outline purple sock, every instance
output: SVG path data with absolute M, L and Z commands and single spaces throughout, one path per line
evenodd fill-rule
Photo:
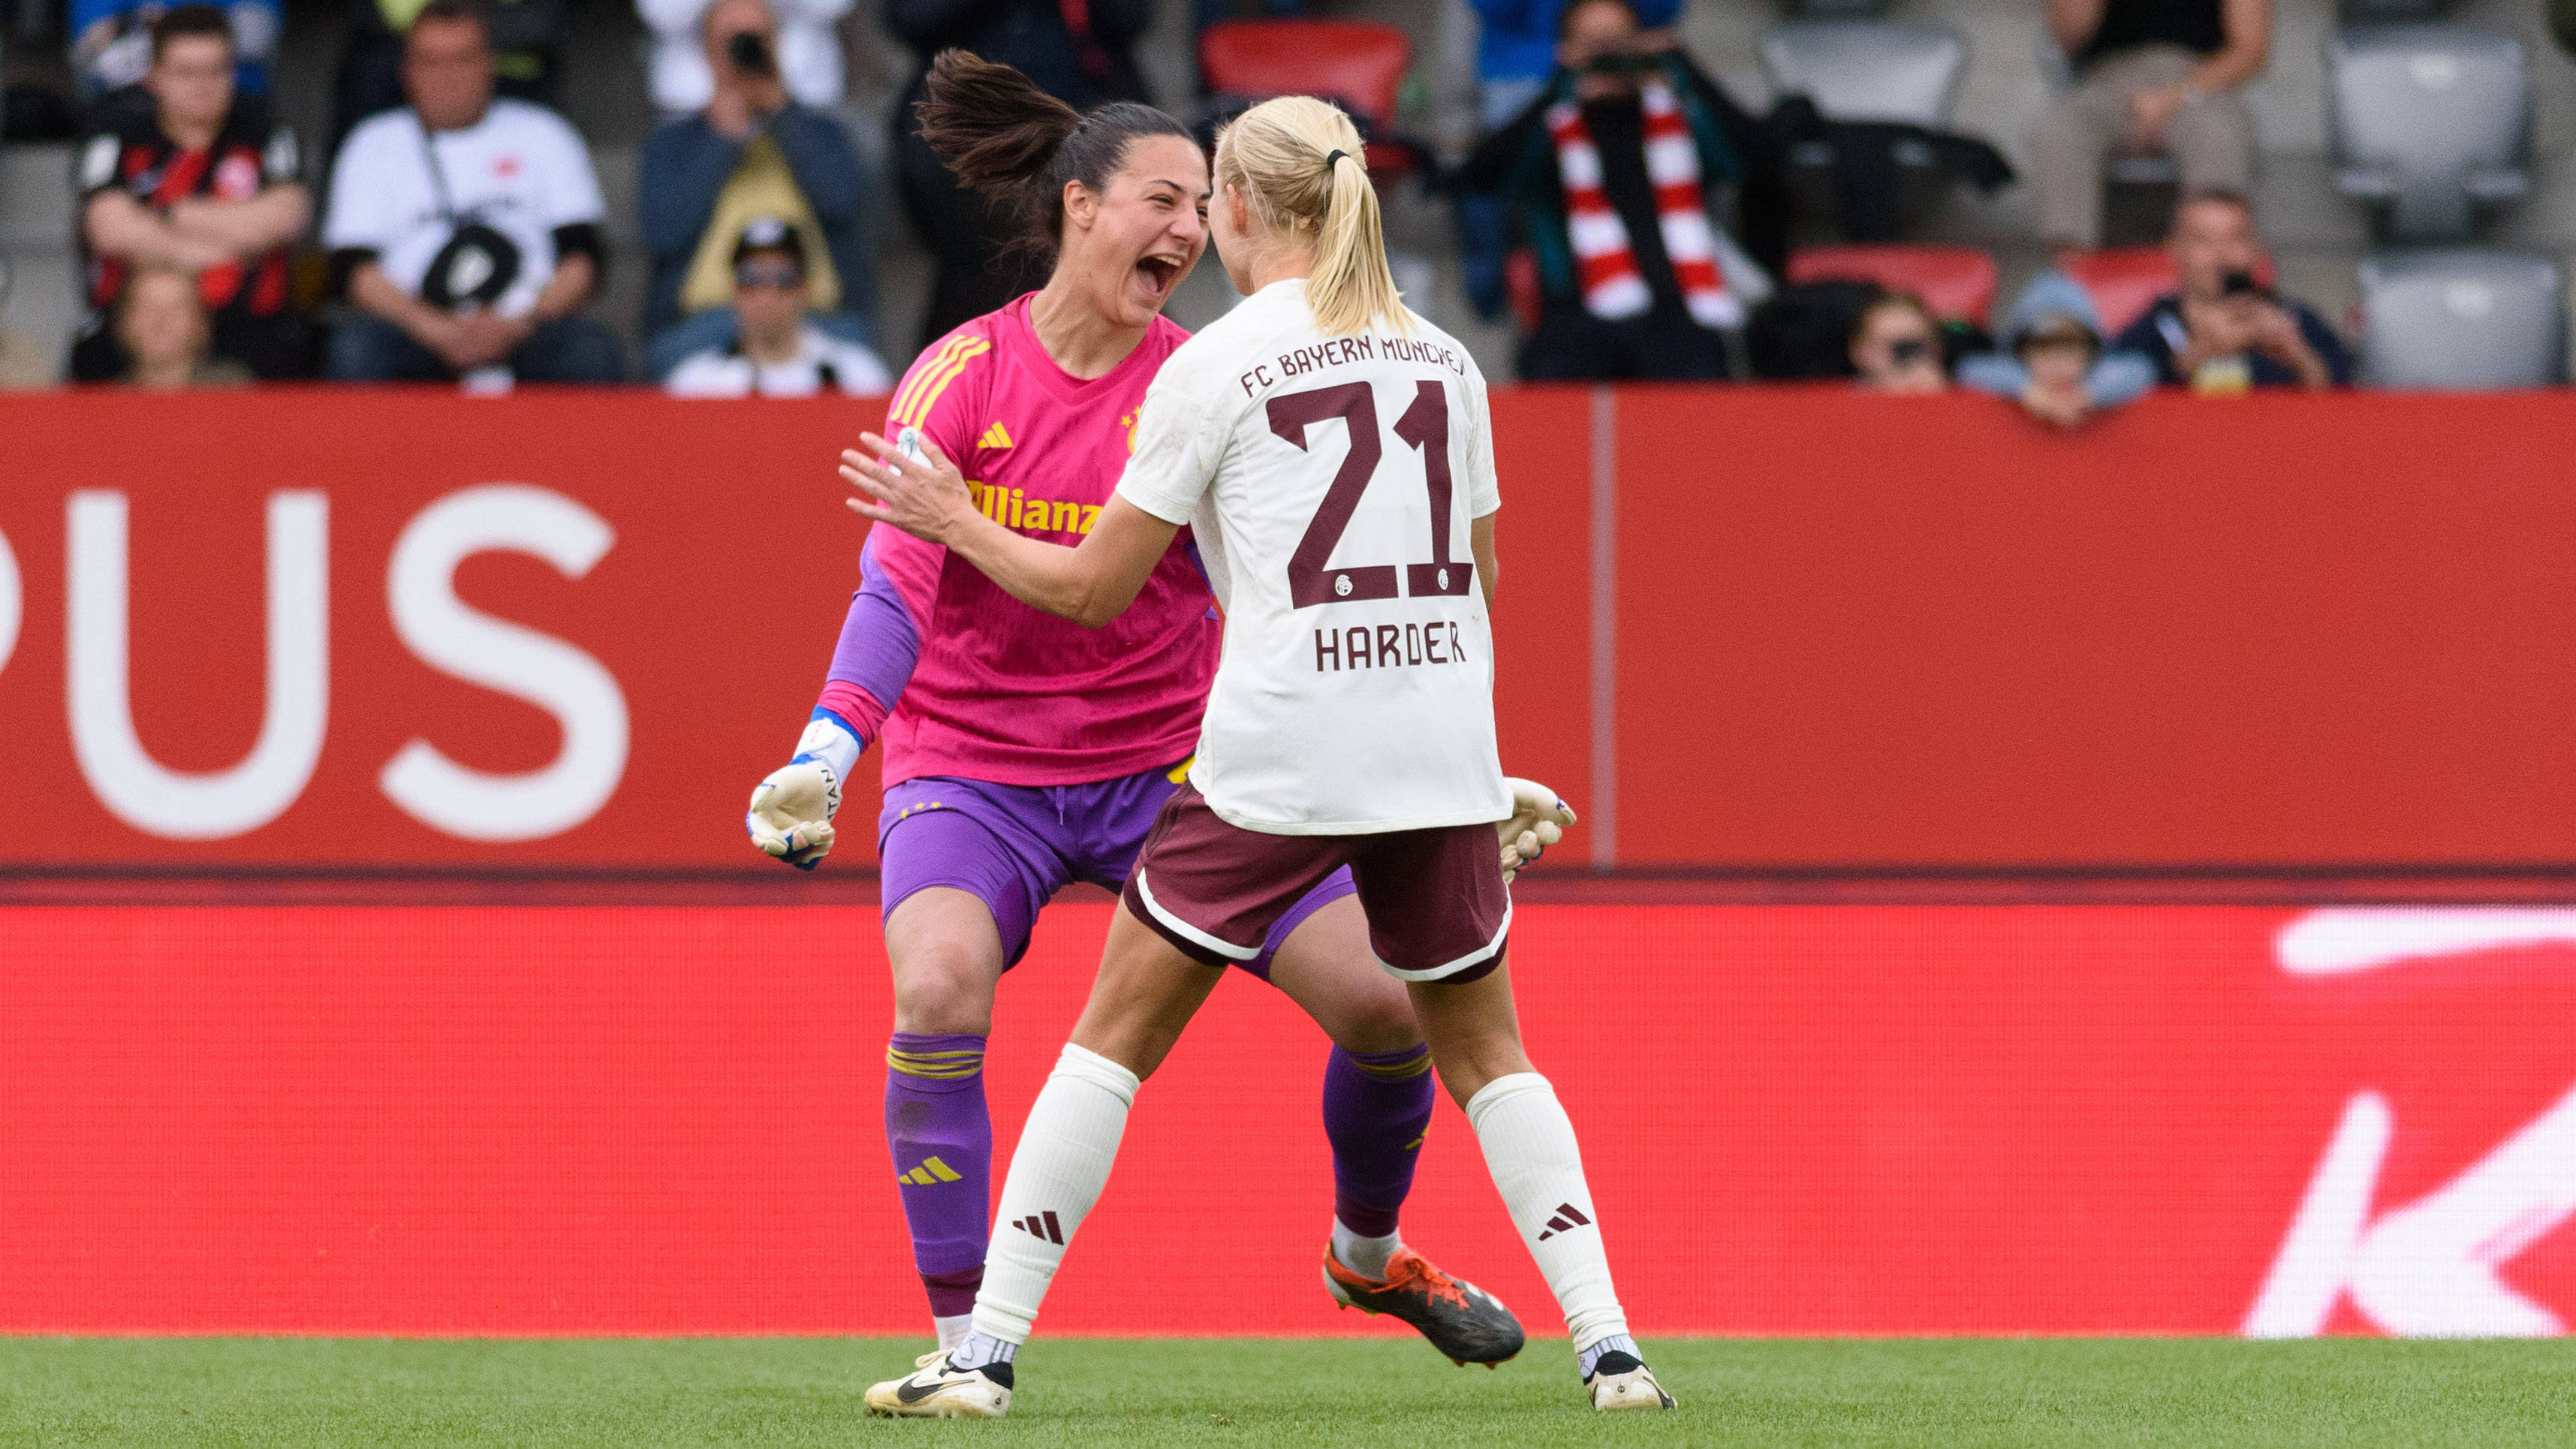
M 945 1317 L 971 1312 L 982 1277 L 990 1222 L 991 1126 L 981 1077 L 986 1038 L 974 1035 L 921 1035 L 897 1032 L 890 1038 L 884 1107 L 886 1132 L 917 1261 L 934 1316 Z
M 1434 1084 L 1427 1044 L 1396 1052 L 1358 1055 L 1335 1046 L 1328 1061 L 1323 1098 L 1324 1125 L 1334 1153 L 1336 1217 L 1349 1231 L 1364 1237 L 1383 1237 L 1397 1232 L 1399 1211 L 1409 1192 L 1418 1155 L 1432 1115 Z

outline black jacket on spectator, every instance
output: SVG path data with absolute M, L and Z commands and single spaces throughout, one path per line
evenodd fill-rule
M 1523 342 L 1518 371 L 1525 380 L 1594 380 L 1620 378 L 1713 379 L 1728 375 L 1723 341 L 1691 316 L 1663 243 L 1660 215 L 1645 166 L 1643 103 L 1635 96 L 1585 103 L 1583 115 L 1601 159 L 1603 196 L 1619 217 L 1653 304 L 1644 316 L 1613 320 L 1593 316 L 1582 301 L 1555 141 L 1547 122 L 1547 111 L 1573 93 L 1574 75 L 1561 69 L 1538 99 L 1480 146 L 1459 174 L 1462 190 L 1499 193 L 1508 201 L 1516 234 L 1535 253 L 1543 301 L 1538 325 Z M 1737 180 L 1750 254 L 1776 271 L 1786 252 L 1786 208 L 1777 148 L 1770 135 L 1680 51 L 1659 57 L 1698 150 L 1703 187 Z
M 673 120 L 656 129 L 643 148 L 639 170 L 641 230 L 652 267 L 643 321 L 647 338 L 680 319 L 679 296 L 718 200 L 750 141 L 719 135 L 702 114 Z M 834 118 L 794 102 L 765 120 L 761 130 L 779 147 L 798 190 L 813 209 L 841 287 L 840 310 L 874 318 L 876 305 L 873 267 L 862 239 L 864 173 L 850 138 Z
M 1746 113 L 1684 53 L 1672 50 L 1663 56 L 1663 68 L 1701 145 L 1703 184 L 1738 183 L 1739 241 L 1756 262 L 1776 275 L 1784 269 L 1788 247 L 1784 149 L 1770 127 Z M 1461 190 L 1503 194 L 1512 201 L 1524 233 L 1561 228 L 1566 205 L 1545 112 L 1570 92 L 1573 76 L 1560 69 L 1540 98 L 1478 146 L 1458 175 Z M 1627 229 L 1640 266 L 1661 304 L 1681 305 L 1662 246 L 1658 216 L 1642 164 L 1642 112 L 1634 102 L 1586 110 L 1604 159 L 1604 192 Z M 1542 283 L 1552 295 L 1561 289 L 1546 263 L 1547 243 L 1537 235 L 1523 236 L 1542 253 Z M 1562 290 L 1571 297 L 1571 270 L 1563 274 Z
M 924 62 L 895 112 L 897 175 L 908 213 L 937 264 L 933 293 L 919 342 L 924 348 L 958 326 L 1045 282 L 1045 272 L 1032 255 L 1010 249 L 1010 229 L 974 194 L 958 186 L 918 133 L 912 109 L 920 99 L 928 61 L 942 49 L 957 47 L 1021 70 L 1039 87 L 1081 111 L 1112 101 L 1150 101 L 1130 51 L 1152 22 L 1152 0 L 885 0 L 885 24 Z M 1076 34 L 1072 19 L 1084 20 L 1084 33 Z
M 75 190 L 83 210 L 101 192 L 121 189 L 147 208 L 163 208 L 187 195 L 246 201 L 268 186 L 298 181 L 301 161 L 297 138 L 274 118 L 265 97 L 237 95 L 211 148 L 186 154 L 161 131 L 153 99 L 132 86 L 101 99 L 95 131 L 76 152 Z M 287 250 L 282 246 L 246 263 L 212 269 L 201 275 L 200 290 L 211 322 L 213 355 L 241 363 L 262 379 L 304 377 L 311 373 L 311 333 L 290 310 Z M 69 373 L 75 382 L 104 382 L 122 376 L 128 364 L 111 319 L 128 270 L 122 261 L 89 252 L 84 217 L 81 232 L 86 298 L 93 312 L 72 350 Z
M 2175 369 L 2175 355 L 2187 342 L 2188 334 L 2182 323 L 2180 298 L 2167 293 L 2111 343 L 2111 350 L 2143 353 L 2154 363 L 2159 384 L 2186 385 L 2192 380 Z M 2351 384 L 2354 361 L 2341 338 L 2323 318 L 2304 304 L 2282 296 L 2276 303 L 2291 314 L 2308 346 L 2320 356 L 2337 387 Z M 2299 375 L 2285 364 L 2263 353 L 2249 354 L 2251 383 L 2256 387 L 2299 386 Z

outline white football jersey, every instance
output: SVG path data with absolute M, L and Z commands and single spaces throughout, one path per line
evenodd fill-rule
M 1274 834 L 1365 834 L 1499 821 L 1511 812 L 1492 721 L 1492 635 L 1470 548 L 1470 522 L 1499 508 L 1485 384 L 1464 346 L 1416 316 L 1410 334 L 1386 326 L 1329 338 L 1315 328 L 1300 280 L 1268 286 L 1174 352 L 1149 386 L 1119 496 L 1165 522 L 1188 523 L 1226 619 L 1223 650 L 1190 779 L 1224 820 Z

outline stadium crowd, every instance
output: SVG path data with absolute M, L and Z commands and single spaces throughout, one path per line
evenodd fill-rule
M 332 90 L 331 137 L 318 154 L 268 102 L 284 11 L 276 0 L 168 7 L 159 0 L 71 0 L 66 18 L 85 323 L 59 363 L 0 333 L 0 380 L 183 386 L 267 380 L 662 383 L 689 395 L 882 390 L 894 363 L 1035 282 L 982 202 L 958 188 L 906 124 L 929 55 L 955 45 L 1013 65 L 1074 106 L 1152 99 L 1206 121 L 1251 98 L 1211 68 L 1196 100 L 1152 94 L 1135 54 L 1155 18 L 1155 0 L 883 0 L 876 18 L 916 61 L 881 149 L 852 135 L 841 32 L 856 0 L 637 0 L 658 124 L 643 147 L 635 221 L 649 273 L 638 318 L 601 317 L 609 220 L 586 138 L 554 108 L 570 54 L 571 0 L 355 0 Z M 1517 324 L 1517 375 L 1527 379 L 1847 378 L 1888 393 L 1965 387 L 2018 399 L 2037 417 L 2067 425 L 2160 384 L 2217 392 L 2354 383 L 2357 350 L 2318 310 L 2279 290 L 2248 192 L 2257 157 L 2243 88 L 2267 67 L 2272 0 L 2034 0 L 2034 39 L 2064 61 L 2063 82 L 2024 138 L 2020 176 L 1987 139 L 1947 131 L 1938 116 L 1864 117 L 1787 85 L 1760 111 L 1743 103 L 1681 43 L 1684 0 L 1475 0 L 1478 140 L 1441 160 L 1401 134 L 1395 114 L 1361 114 L 1371 136 L 1416 164 L 1374 165 L 1384 186 L 1418 174 L 1455 217 L 1454 267 L 1477 314 Z M 1941 187 L 2027 187 L 2037 236 L 2056 257 L 1987 327 L 1994 263 L 1972 304 L 1934 295 L 1942 277 L 1900 242 L 1926 175 Z M 2177 188 L 2163 257 L 2102 248 L 2106 183 L 2144 161 Z M 933 262 L 921 327 L 899 340 L 881 330 L 876 241 L 897 203 Z M 1199 27 L 1326 9 L 1285 0 L 1196 0 Z M 1858 245 L 1802 253 L 1790 240 L 1822 229 Z M 45 112 L 13 89 L 13 125 Z M 1330 92 L 1339 72 L 1322 57 L 1311 88 Z

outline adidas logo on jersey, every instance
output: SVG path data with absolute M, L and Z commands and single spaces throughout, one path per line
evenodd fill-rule
M 978 441 L 978 447 L 985 449 L 1007 449 L 1015 446 L 1014 442 L 1002 423 L 995 420 Z
M 898 1182 L 907 1185 L 932 1185 L 963 1180 L 961 1175 L 947 1165 L 937 1155 L 926 1159 L 912 1171 L 899 1174 Z
M 1052 1210 L 1011 1221 L 1009 1227 L 1029 1233 L 1042 1241 L 1062 1246 L 1065 1240 L 1056 1215 Z
M 1538 1241 L 1545 1241 L 1558 1233 L 1571 1231 L 1574 1227 L 1590 1225 L 1591 1221 L 1583 1212 L 1570 1203 L 1561 1203 L 1546 1223 L 1546 1230 L 1538 1235 Z

